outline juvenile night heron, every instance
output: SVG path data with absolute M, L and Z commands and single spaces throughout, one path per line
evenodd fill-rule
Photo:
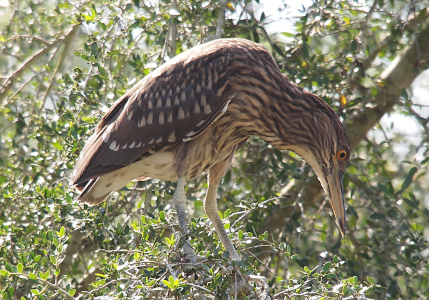
M 217 211 L 216 195 L 219 183 L 231 163 L 235 151 L 242 146 L 250 135 L 257 135 L 277 149 L 294 151 L 309 163 L 314 170 L 330 200 L 341 234 L 345 233 L 345 208 L 342 183 L 343 175 L 350 156 L 350 144 L 343 126 L 336 114 L 323 100 L 299 87 L 281 73 L 273 58 L 263 46 L 244 39 L 220 39 L 198 46 L 175 57 L 144 78 L 116 102 L 102 119 L 82 150 L 70 182 L 81 192 L 79 201 L 92 205 L 99 204 L 115 191 L 134 179 L 153 178 L 178 182 L 174 197 L 174 203 L 182 232 L 188 233 L 185 212 L 186 198 L 184 188 L 186 180 L 207 172 L 209 187 L 204 204 L 205 211 L 214 225 L 221 242 L 234 260 L 239 260 L 239 256 L 230 240 Z M 185 248 L 186 255 L 193 255 L 192 249 Z

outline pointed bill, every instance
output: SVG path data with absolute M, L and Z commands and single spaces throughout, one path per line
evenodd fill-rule
M 338 226 L 340 230 L 342 236 L 344 236 L 346 231 L 346 226 L 345 205 L 343 187 L 343 173 L 339 170 L 338 165 L 334 159 L 334 166 L 332 174 L 326 177 L 326 180 L 328 184 L 328 192 L 330 197 L 330 201 L 336 220 Z

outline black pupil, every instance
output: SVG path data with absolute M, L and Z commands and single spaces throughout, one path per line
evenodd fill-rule
M 340 158 L 344 158 L 345 157 L 345 153 L 343 152 L 340 153 Z

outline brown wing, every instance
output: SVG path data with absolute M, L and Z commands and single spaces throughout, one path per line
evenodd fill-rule
M 208 43 L 181 54 L 163 65 L 141 81 L 115 103 L 100 122 L 94 133 L 89 139 L 82 151 L 71 179 L 71 184 L 82 188 L 89 180 L 131 164 L 143 157 L 150 155 L 164 148 L 181 142 L 185 142 L 201 134 L 221 112 L 231 97 L 232 92 L 228 82 L 228 63 L 239 48 L 229 47 L 234 45 L 233 40 L 222 40 Z

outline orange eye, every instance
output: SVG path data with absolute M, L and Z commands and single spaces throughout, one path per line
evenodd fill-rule
M 347 158 L 348 156 L 348 152 L 346 150 L 342 149 L 343 150 L 339 150 L 336 154 L 337 159 L 341 161 Z

